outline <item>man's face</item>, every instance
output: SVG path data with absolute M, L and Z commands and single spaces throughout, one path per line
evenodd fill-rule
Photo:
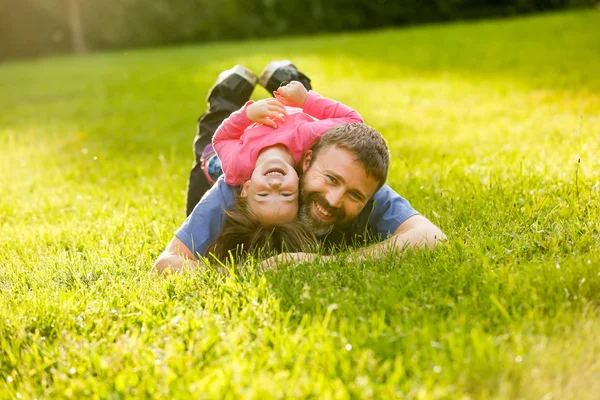
M 323 235 L 329 232 L 335 224 L 345 224 L 356 218 L 367 202 L 374 195 L 380 183 L 374 178 L 368 175 L 362 164 L 355 159 L 355 155 L 349 151 L 333 145 L 320 150 L 316 158 L 314 160 L 312 150 L 307 153 L 303 162 L 303 174 L 301 182 L 301 197 L 300 218 L 314 229 L 316 235 Z

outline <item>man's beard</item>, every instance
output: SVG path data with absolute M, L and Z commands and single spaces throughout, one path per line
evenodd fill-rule
M 325 224 L 321 221 L 317 219 L 310 213 L 308 205 L 304 204 L 299 207 L 299 219 L 303 222 L 310 226 L 314 233 L 318 237 L 325 236 L 333 230 L 334 224 Z
M 323 236 L 331 232 L 334 228 L 334 224 L 344 220 L 346 216 L 346 214 L 343 209 L 332 207 L 327 201 L 324 196 L 316 192 L 309 192 L 305 191 L 303 185 L 301 185 L 300 193 L 301 203 L 299 210 L 299 219 L 310 226 L 316 236 Z M 326 222 L 315 216 L 310 211 L 310 207 L 313 202 L 323 208 L 335 218 L 332 222 Z

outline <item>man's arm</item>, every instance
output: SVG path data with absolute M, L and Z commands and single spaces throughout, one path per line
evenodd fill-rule
M 370 259 L 382 257 L 392 251 L 401 252 L 408 249 L 422 249 L 426 248 L 431 249 L 435 248 L 440 242 L 446 239 L 445 234 L 434 224 L 422 215 L 414 215 L 406 220 L 399 226 L 391 237 L 379 243 L 353 251 L 349 257 L 354 260 L 370 258 Z
M 152 269 L 159 273 L 166 270 L 177 271 L 188 268 L 196 268 L 200 265 L 197 259 L 197 255 L 204 255 L 208 246 L 214 241 L 221 231 L 223 221 L 221 213 L 232 208 L 234 203 L 235 189 L 224 182 L 223 178 L 219 178 L 213 187 L 205 194 L 189 216 L 178 229 L 172 239 L 156 261 Z
M 174 272 L 178 272 L 187 269 L 196 269 L 199 265 L 199 261 L 194 256 L 192 252 L 180 239 L 175 236 L 170 242 L 166 248 L 157 259 L 153 266 L 152 271 L 160 274 L 167 271 Z
M 352 261 L 381 258 L 393 251 L 400 253 L 409 249 L 433 249 L 442 241 L 446 240 L 445 234 L 436 226 L 426 218 L 421 215 L 414 215 L 402 223 L 397 229 L 391 237 L 379 243 L 352 251 L 346 260 Z M 277 256 L 272 257 L 262 262 L 262 266 L 266 269 L 271 269 L 275 268 L 278 262 L 291 262 L 297 264 L 305 262 L 311 262 L 317 259 L 326 260 L 330 258 L 330 256 L 307 253 L 284 253 Z
M 447 238 L 442 231 L 426 218 L 411 207 L 409 203 L 385 184 L 373 197 L 373 208 L 367 207 L 360 213 L 368 215 L 371 232 L 388 238 L 376 244 L 355 250 L 349 255 L 348 260 L 374 259 L 383 257 L 391 251 L 399 252 L 409 249 L 420 249 L 427 248 L 432 249 Z M 282 254 L 276 259 L 300 262 L 306 262 L 316 258 L 316 255 L 306 253 Z M 275 258 L 263 262 L 264 267 L 273 267 Z M 318 256 L 322 259 L 326 259 L 326 256 Z

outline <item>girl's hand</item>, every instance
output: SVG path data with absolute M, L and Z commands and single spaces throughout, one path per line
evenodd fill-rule
M 246 113 L 249 120 L 253 122 L 258 123 L 275 128 L 279 127 L 275 121 L 275 119 L 285 123 L 284 115 L 286 115 L 285 107 L 276 99 L 265 99 L 256 102 L 246 107 Z
M 286 106 L 302 108 L 304 106 L 308 93 L 306 89 L 299 81 L 293 81 L 288 84 L 279 88 L 279 89 L 274 92 L 275 98 L 280 101 L 280 103 Z

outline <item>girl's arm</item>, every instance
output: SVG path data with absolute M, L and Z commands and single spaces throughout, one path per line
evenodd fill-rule
M 321 96 L 317 93 L 313 91 L 308 92 L 300 82 L 294 81 L 274 92 L 275 96 L 282 104 L 293 107 L 303 108 L 303 112 L 317 119 L 322 120 L 333 118 L 342 118 L 346 122 L 339 123 L 364 122 L 359 113 L 342 103 Z
M 248 164 L 248 156 L 253 149 L 249 149 L 247 145 L 243 146 L 240 139 L 248 127 L 253 123 L 258 123 L 277 128 L 276 120 L 283 121 L 283 116 L 286 112 L 284 107 L 275 99 L 267 99 L 256 102 L 248 101 L 245 106 L 231 114 L 227 119 L 225 119 L 216 131 L 213 137 L 213 145 L 218 157 L 221 161 L 221 165 L 225 176 L 225 182 L 230 185 L 240 185 L 244 180 L 249 178 L 252 166 Z
M 304 112 L 320 120 L 333 119 L 340 119 L 344 121 L 338 123 L 350 123 L 355 122 L 364 123 L 363 119 L 359 113 L 353 109 L 342 103 L 319 95 L 319 94 L 311 90 L 307 96 L 303 108 Z
M 283 122 L 286 111 L 282 104 L 277 99 L 266 99 L 255 102 L 249 101 L 239 110 L 234 112 L 226 119 L 222 123 L 216 131 L 212 139 L 215 150 L 224 165 L 224 161 L 220 153 L 226 152 L 230 154 L 230 150 L 239 144 L 241 137 L 246 129 L 253 123 L 258 123 L 269 126 L 273 128 L 278 128 L 277 120 Z
M 222 169 L 227 173 L 227 171 L 233 171 L 237 151 L 240 145 L 240 139 L 244 132 L 252 123 L 248 118 L 246 112 L 246 108 L 254 102 L 248 101 L 246 105 L 237 111 L 233 112 L 229 117 L 225 119 L 217 129 L 212 139 L 213 146 L 217 155 L 221 161 Z
M 293 81 L 289 84 L 279 89 L 275 93 L 276 98 L 284 104 L 295 107 L 302 107 L 304 113 L 308 114 L 318 119 L 314 121 L 301 123 L 296 127 L 297 133 L 295 137 L 296 143 L 296 148 L 301 149 L 304 151 L 311 147 L 327 130 L 337 125 L 355 123 L 363 123 L 363 119 L 358 112 L 340 102 L 335 101 L 321 96 L 312 90 L 309 93 L 300 82 Z

